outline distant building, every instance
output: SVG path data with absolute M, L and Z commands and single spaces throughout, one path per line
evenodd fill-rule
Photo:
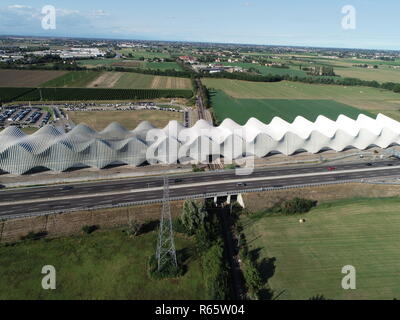
M 32 52 L 33 55 L 38 56 L 52 55 L 56 55 L 61 56 L 59 57 L 63 59 L 84 58 L 90 58 L 103 57 L 107 54 L 104 51 L 98 48 L 69 48 L 71 49 L 57 50 L 48 50 L 38 51 Z
M 180 56 L 179 58 L 180 60 L 185 62 L 188 63 L 192 64 L 197 63 L 197 58 L 192 56 Z

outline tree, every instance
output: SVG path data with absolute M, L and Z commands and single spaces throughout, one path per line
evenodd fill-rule
M 181 218 L 182 225 L 185 227 L 187 234 L 192 235 L 204 225 L 204 222 L 207 216 L 207 212 L 205 206 L 197 202 L 188 200 L 184 203 Z

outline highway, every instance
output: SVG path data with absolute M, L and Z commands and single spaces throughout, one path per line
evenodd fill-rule
M 306 166 L 275 169 L 273 168 L 256 170 L 251 176 L 237 176 L 234 170 L 193 174 L 177 175 L 170 178 L 170 196 L 173 197 L 200 194 L 261 188 L 290 186 L 338 181 L 353 179 L 362 179 L 382 177 L 400 176 L 400 161 L 381 161 L 368 164 L 364 162 L 336 165 L 333 171 L 328 170 L 329 165 L 321 166 Z M 71 189 L 61 185 L 45 187 L 6 190 L 0 191 L 0 216 L 15 216 L 27 214 L 78 208 L 88 208 L 100 205 L 113 205 L 129 202 L 162 199 L 163 177 L 155 177 L 93 182 L 89 183 L 73 184 Z

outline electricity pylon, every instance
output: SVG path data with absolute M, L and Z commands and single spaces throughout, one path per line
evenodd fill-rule
M 169 189 L 169 185 L 168 178 L 164 176 L 164 187 L 163 202 L 158 241 L 156 257 L 157 257 L 158 267 L 158 271 L 161 271 L 167 264 L 171 263 L 176 269 L 177 267 L 176 251 L 175 248 L 172 221 L 170 209 Z

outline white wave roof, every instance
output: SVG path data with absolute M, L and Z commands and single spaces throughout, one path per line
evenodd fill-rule
M 341 114 L 335 122 L 321 115 L 313 123 L 299 115 L 292 124 L 276 116 L 269 124 L 265 124 L 254 118 L 249 119 L 243 127 L 230 119 L 226 119 L 220 126 L 216 127 L 203 120 L 198 121 L 192 128 L 185 128 L 176 121 L 171 121 L 164 129 L 157 129 L 148 122 L 142 122 L 132 132 L 117 123 L 112 123 L 100 133 L 81 123 L 68 133 L 62 133 L 53 126 L 45 126 L 32 135 L 27 135 L 15 127 L 9 127 L 0 132 L 0 169 L 15 174 L 21 174 L 41 165 L 55 171 L 62 171 L 81 163 L 93 167 L 102 168 L 115 162 L 138 166 L 146 162 L 153 163 L 173 163 L 184 158 L 193 161 L 203 161 L 210 156 L 223 156 L 232 160 L 248 155 L 264 157 L 274 151 L 287 155 L 304 150 L 311 153 L 317 153 L 325 149 L 340 151 L 350 147 L 362 150 L 372 146 L 384 148 L 400 143 L 400 123 L 382 114 L 378 115 L 375 120 L 361 113 L 355 120 Z

